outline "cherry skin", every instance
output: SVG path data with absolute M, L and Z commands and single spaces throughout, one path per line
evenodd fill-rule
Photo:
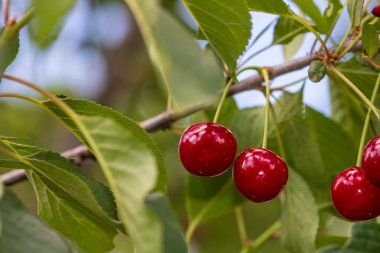
M 189 126 L 183 133 L 180 139 L 178 152 L 182 163 L 187 170 L 191 173 L 198 176 L 216 176 L 226 171 L 231 165 L 235 157 L 237 149 L 237 143 L 235 138 L 231 131 L 221 125 L 214 123 L 202 123 Z
M 233 175 L 235 184 L 239 192 L 248 199 L 257 202 L 263 202 L 271 200 L 277 196 L 284 188 L 288 179 L 288 169 L 286 163 L 276 154 L 270 150 L 259 148 L 249 148 L 241 153 L 236 159 L 234 164 Z
M 363 153 L 362 162 L 362 167 L 367 178 L 371 183 L 378 187 L 380 187 L 380 136 L 377 136 L 369 141 L 366 146 Z
M 342 216 L 351 221 L 364 221 L 372 219 L 376 217 L 380 214 L 380 189 L 371 184 L 367 179 L 362 168 L 358 167 L 351 167 L 338 174 L 334 180 L 331 187 L 331 197 L 335 208 Z
M 380 17 L 380 5 L 378 5 L 374 7 L 371 12 L 375 17 Z

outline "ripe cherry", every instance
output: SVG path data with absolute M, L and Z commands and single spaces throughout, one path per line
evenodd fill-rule
M 378 17 L 380 17 L 380 5 L 378 5 L 373 8 L 371 13 L 375 16 Z
M 336 176 L 331 187 L 331 197 L 335 208 L 342 216 L 351 221 L 363 221 L 372 219 L 376 217 L 380 214 L 380 189 L 370 183 L 365 176 L 362 168 L 358 167 L 352 167 L 343 171 Z
M 274 198 L 282 191 L 288 180 L 288 169 L 286 163 L 276 154 L 270 150 L 258 148 L 251 148 L 242 152 L 235 161 L 233 172 L 234 180 L 238 190 L 245 197 L 255 202 L 263 202 L 268 201 Z
M 371 183 L 378 187 L 380 187 L 380 136 L 377 136 L 369 141 L 366 146 L 363 153 L 362 162 L 362 167 L 367 178 Z
M 216 176 L 226 171 L 232 163 L 235 157 L 237 149 L 237 143 L 235 138 L 231 131 L 221 125 L 213 123 L 201 123 L 199 124 L 195 124 L 188 127 L 181 136 L 179 144 L 179 155 L 183 165 L 192 174 L 200 176 Z

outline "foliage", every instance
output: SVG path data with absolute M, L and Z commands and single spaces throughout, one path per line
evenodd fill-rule
M 209 44 L 202 49 L 196 41 L 196 32 L 175 15 L 174 1 L 130 0 L 115 3 L 128 7 L 135 19 L 157 80 L 142 80 L 155 86 L 145 95 L 167 105 L 167 112 L 139 123 L 113 108 L 103 106 L 93 101 L 54 95 L 34 84 L 3 73 L 14 60 L 25 42 L 19 38 L 21 29 L 27 26 L 32 42 L 42 50 L 47 50 L 59 37 L 62 28 L 78 1 L 66 0 L 53 4 L 45 0 L 33 0 L 29 10 L 16 22 L 8 22 L 0 31 L 0 77 L 22 83 L 48 98 L 43 100 L 15 93 L 0 92 L 0 173 L 4 174 L 24 168 L 31 191 L 36 195 L 37 217 L 23 205 L 31 200 L 23 197 L 17 188 L 0 184 L 0 253 L 53 252 L 101 253 L 106 252 L 171 253 L 198 252 L 233 252 L 356 253 L 379 252 L 380 227 L 375 221 L 355 224 L 345 221 L 331 208 L 330 187 L 333 178 L 342 170 L 354 165 L 359 146 L 379 131 L 378 120 L 369 113 L 370 131 L 361 133 L 369 104 L 379 107 L 378 100 L 368 101 L 379 79 L 379 21 L 362 10 L 365 1 L 348 1 L 344 4 L 337 0 L 329 0 L 323 11 L 312 1 L 294 0 L 290 6 L 283 0 L 182 0 L 197 25 L 198 37 Z M 268 139 L 268 148 L 281 155 L 289 167 L 289 181 L 283 193 L 274 201 L 260 205 L 250 203 L 241 196 L 234 185 L 231 170 L 217 177 L 205 178 L 184 174 L 177 156 L 178 131 L 193 122 L 212 121 L 215 113 L 220 112 L 218 122 L 229 128 L 236 136 L 239 152 L 250 147 L 259 147 Z M 241 109 L 230 95 L 251 88 L 263 92 L 262 80 L 268 72 L 271 79 L 298 69 L 309 66 L 309 79 L 316 83 L 328 78 L 332 110 L 331 115 L 325 115 L 304 104 L 304 85 L 292 94 L 286 89 L 300 81 L 276 87 L 267 81 L 269 92 L 280 91 L 273 101 L 266 98 L 269 105 Z M 273 38 L 268 47 L 283 47 L 285 59 L 290 59 L 308 35 L 314 36 L 316 43 L 308 49 L 319 52 L 271 68 L 264 66 L 246 66 L 242 59 L 252 57 L 251 50 L 261 36 L 266 36 L 273 30 Z M 83 153 L 69 158 L 39 146 L 56 149 L 51 141 L 59 130 L 55 124 L 63 125 L 91 154 L 95 162 L 89 165 L 91 173 L 83 172 Z M 345 36 L 334 49 L 326 50 L 333 43 L 332 34 L 346 4 L 350 20 Z M 257 12 L 274 15 L 277 21 L 271 31 L 267 26 L 256 38 L 251 36 Z M 40 113 L 2 98 L 18 98 L 33 103 L 53 116 L 59 123 L 53 123 Z M 239 75 L 246 70 L 258 71 L 254 77 L 242 80 Z M 217 101 L 226 84 L 233 84 L 229 94 L 226 89 L 218 107 Z M 141 113 L 139 105 L 133 105 L 132 116 Z M 165 92 L 166 101 L 157 96 L 160 88 Z M 93 1 L 95 6 L 104 6 L 109 1 Z M 157 134 L 148 133 L 159 129 L 167 129 Z M 8 137 L 28 135 L 31 139 Z M 353 232 L 345 241 L 349 226 Z M 120 96 L 124 98 L 126 91 L 121 89 Z M 271 238 L 279 233 L 281 240 Z M 231 214 L 235 214 L 237 229 Z M 346 233 L 334 234 L 337 229 Z M 153 101 L 150 107 L 159 107 Z

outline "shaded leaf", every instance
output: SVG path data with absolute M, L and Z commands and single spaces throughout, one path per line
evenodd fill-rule
M 13 193 L 5 190 L 0 203 L 1 229 L 1 252 L 12 253 L 37 252 L 42 253 L 50 253 L 54 252 L 59 253 L 67 253 L 72 252 L 64 241 L 57 233 L 53 231 L 26 210 L 26 209 Z
M 379 42 L 377 30 L 376 26 L 372 24 L 364 24 L 363 28 L 362 37 L 363 47 L 369 57 L 371 57 L 375 56 L 378 50 L 379 46 Z
M 160 219 L 162 223 L 162 227 L 163 231 L 162 232 L 164 239 L 163 248 L 160 252 L 187 252 L 186 244 L 184 239 L 182 230 L 175 217 L 170 210 L 169 202 L 162 193 L 156 193 L 149 195 L 146 201 L 148 206 Z
M 351 25 L 354 27 L 358 27 L 360 25 L 361 19 L 361 14 L 363 6 L 364 0 L 348 0 L 347 4 L 349 15 L 351 21 Z
M 229 0 L 213 0 L 209 1 L 197 0 L 184 0 L 185 5 L 187 6 L 199 25 L 202 33 L 207 39 L 227 65 L 231 71 L 235 71 L 236 66 L 236 62 L 239 57 L 244 51 L 250 37 L 251 23 L 248 7 L 245 0 L 234 1 L 233 5 Z
M 281 239 L 283 244 L 290 252 L 301 253 L 309 253 L 314 251 L 315 247 L 314 245 L 318 227 L 319 220 L 318 216 L 318 212 L 314 197 L 306 182 L 295 171 L 290 170 L 289 180 L 285 189 L 286 199 L 283 208 L 281 219 L 282 224 L 281 229 L 282 234 Z
M 230 171 L 216 177 L 208 177 L 208 178 L 189 175 L 187 176 L 186 185 L 186 204 L 188 215 L 191 222 L 195 220 L 198 224 L 216 218 L 233 210 L 237 206 L 243 203 L 245 200 L 239 193 L 234 185 Z
M 337 173 L 353 164 L 356 156 L 356 149 L 351 139 L 346 132 L 342 130 L 341 126 L 320 113 L 310 108 L 303 105 L 301 92 L 294 94 L 285 93 L 275 106 L 276 114 L 278 115 L 279 127 L 285 150 L 286 157 L 288 164 L 304 178 L 307 182 L 316 187 L 315 189 L 322 189 L 327 192 L 323 186 L 329 183 Z M 345 149 L 340 148 L 345 146 Z
M 213 53 L 208 51 L 202 51 L 190 35 L 170 14 L 160 7 L 156 1 L 146 0 L 126 0 L 127 3 L 136 19 L 141 30 L 152 61 L 164 83 L 168 92 L 171 96 L 174 107 L 181 109 L 195 104 L 199 104 L 207 102 L 217 97 L 217 93 L 224 81 L 223 71 Z
M 357 223 L 352 226 L 352 230 L 351 237 L 345 245 L 344 247 L 340 248 L 335 246 L 331 246 L 321 250 L 319 253 L 371 253 L 380 252 L 380 244 L 378 239 L 380 236 L 380 224 L 370 223 Z
M 325 77 L 327 69 L 326 65 L 323 61 L 317 60 L 313 60 L 315 61 L 312 61 L 309 67 L 308 74 L 309 79 L 313 82 L 315 83 L 319 82 Z

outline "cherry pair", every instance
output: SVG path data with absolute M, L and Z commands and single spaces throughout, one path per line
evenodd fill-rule
M 345 170 L 336 176 L 331 187 L 331 196 L 335 209 L 345 218 L 352 221 L 363 221 L 372 219 L 380 215 L 380 136 L 377 136 L 368 142 L 364 150 L 362 160 L 362 167 L 352 167 Z
M 216 176 L 221 174 L 228 170 L 234 160 L 237 149 L 237 143 L 235 138 L 231 131 L 221 125 L 214 123 L 202 123 L 189 126 L 182 135 L 179 144 L 179 154 L 181 161 L 186 169 L 191 173 L 198 176 Z M 234 181 L 237 188 L 240 193 L 247 198 L 255 202 L 263 202 L 268 201 L 276 197 L 283 189 L 287 182 L 288 176 L 288 170 L 286 164 L 280 157 L 270 150 L 259 148 L 249 148 L 242 152 L 236 159 L 234 164 L 233 175 Z

